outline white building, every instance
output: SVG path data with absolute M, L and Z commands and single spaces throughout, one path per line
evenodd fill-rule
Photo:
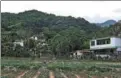
M 18 45 L 17 44 L 23 47 L 24 45 L 24 41 L 20 40 L 22 41 L 18 41 L 14 42 L 14 46 Z
M 72 56 L 70 57 L 79 58 L 80 58 L 84 55 L 88 55 L 90 53 L 89 49 L 85 49 L 81 50 L 78 50 L 74 52 L 72 52 Z
M 90 42 L 90 50 L 97 54 L 103 54 L 101 55 L 106 54 L 111 54 L 109 55 L 113 54 L 112 55 L 118 54 L 116 55 L 121 54 L 121 38 L 115 37 L 106 37 L 104 38 L 92 39 Z
M 39 39 L 35 36 L 32 36 L 31 39 L 37 40 Z
M 24 47 L 24 41 L 22 39 L 21 41 L 17 41 L 13 42 L 14 45 L 13 50 L 15 50 L 16 46 L 17 45 L 21 45 L 19 46 Z

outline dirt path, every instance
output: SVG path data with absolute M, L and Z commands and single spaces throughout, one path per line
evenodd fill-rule
M 9 74 L 0 75 L 3 76 L 7 76 L 12 73 L 7 73 Z
M 26 72 L 23 72 L 18 76 L 15 78 L 20 78 L 24 76 L 28 71 L 24 71 Z
M 33 78 L 38 78 L 39 74 L 40 76 L 40 72 L 39 70 Z
M 68 78 L 65 74 L 61 72 L 61 74 L 64 78 Z
M 51 70 L 49 73 L 49 78 L 55 78 L 54 74 Z
M 80 78 L 80 76 L 76 74 L 75 73 L 76 78 Z

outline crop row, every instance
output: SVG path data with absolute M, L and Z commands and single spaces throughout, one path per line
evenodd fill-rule
M 98 72 L 94 74 L 94 72 L 84 71 L 77 71 L 79 72 L 73 71 L 63 71 L 65 70 L 59 71 L 58 70 L 54 71 L 45 69 L 37 70 L 21 70 L 21 69 L 15 72 L 16 71 L 9 71 L 5 72 L 7 71 L 2 71 L 2 77 L 0 78 L 120 78 L 121 76 L 120 72 L 116 73 L 118 72 L 107 72 L 99 74 L 99 72 Z

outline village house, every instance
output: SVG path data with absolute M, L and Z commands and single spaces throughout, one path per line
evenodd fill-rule
M 93 52 L 98 58 L 98 56 L 103 57 L 110 57 L 108 58 L 113 57 L 121 56 L 121 38 L 117 37 L 104 37 L 106 38 L 102 38 L 92 39 L 90 42 L 90 51 Z
M 32 36 L 31 39 L 37 40 L 39 39 L 35 36 Z
M 90 53 L 89 49 L 84 49 L 82 50 L 77 50 L 74 52 L 73 52 L 71 57 L 79 59 L 79 58 L 83 58 L 84 55 L 87 55 L 85 56 L 90 55 Z
M 24 41 L 22 40 L 15 40 L 17 41 L 13 42 L 14 45 L 13 50 L 15 50 L 16 46 L 19 45 L 22 47 L 24 47 Z
M 14 43 L 14 46 L 18 45 L 17 44 L 23 47 L 24 45 L 24 41 L 22 40 L 18 41 L 17 39 Z

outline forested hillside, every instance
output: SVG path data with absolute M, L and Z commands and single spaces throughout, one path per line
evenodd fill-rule
M 1 18 L 2 16 L 1 23 L 2 23 L 1 25 L 2 47 L 2 56 L 7 56 L 28 57 L 32 55 L 33 51 L 35 55 L 39 55 L 41 53 L 48 53 L 53 54 L 56 56 L 68 56 L 70 52 L 80 49 L 85 49 L 89 48 L 89 40 L 96 37 L 113 36 L 119 36 L 121 28 L 121 24 L 119 23 L 109 27 L 104 27 L 102 28 L 93 24 L 90 23 L 83 18 L 75 18 L 71 16 L 65 17 L 67 16 L 57 16 L 53 14 L 50 14 L 42 12 L 35 10 L 29 10 L 31 11 L 27 11 L 16 14 L 12 13 L 1 13 Z M 22 40 L 24 41 L 24 45 L 27 45 L 23 47 L 22 47 L 18 45 L 16 48 L 18 49 L 13 49 L 14 45 L 12 44 L 17 40 Z M 33 36 L 37 36 L 38 38 L 38 40 L 37 41 L 33 40 L 29 40 L 31 39 L 29 38 Z M 44 40 L 47 45 L 41 46 L 40 44 L 42 44 L 41 41 Z M 39 44 L 37 43 L 41 43 Z
M 102 29 L 97 32 L 96 33 L 96 37 L 105 37 L 110 36 L 121 37 L 121 23 L 119 22 L 115 23 L 117 24 L 111 25 L 110 27 L 106 27 L 100 28 Z

